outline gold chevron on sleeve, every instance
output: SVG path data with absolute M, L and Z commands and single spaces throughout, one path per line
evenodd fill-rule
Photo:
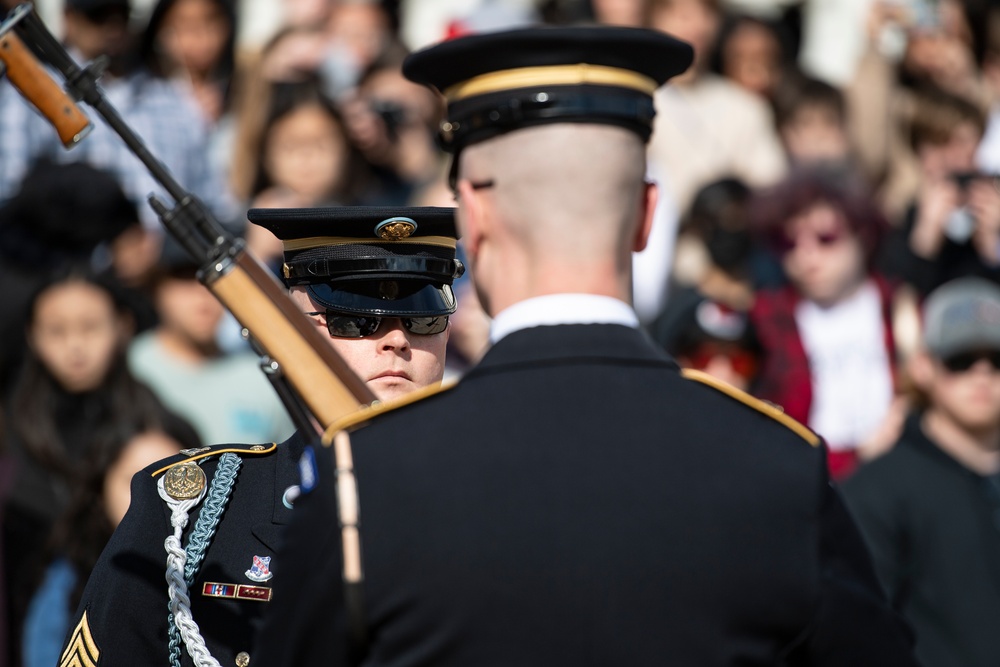
M 92 636 L 89 626 L 87 612 L 85 611 L 79 623 L 74 630 L 67 646 L 61 657 L 59 667 L 97 667 L 100 652 Z

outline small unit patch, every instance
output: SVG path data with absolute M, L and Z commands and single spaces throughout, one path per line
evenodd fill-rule
M 59 667 L 96 667 L 100 656 L 100 652 L 92 636 L 89 626 L 87 612 L 85 611 L 80 621 L 74 630 L 67 646 L 61 657 Z
M 270 556 L 266 557 L 261 557 L 254 555 L 251 569 L 245 572 L 246 576 L 253 581 L 258 582 L 263 582 L 271 579 L 274 575 L 269 570 Z

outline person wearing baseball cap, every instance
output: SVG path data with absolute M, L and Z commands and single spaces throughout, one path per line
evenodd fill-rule
M 909 371 L 921 405 L 905 423 L 902 435 L 888 453 L 861 468 L 845 485 L 844 494 L 865 536 L 881 580 L 890 599 L 911 624 L 916 636 L 916 655 L 924 667 L 955 665 L 973 667 L 994 665 L 1000 652 L 1000 641 L 989 620 L 1000 617 L 1000 359 L 1000 286 L 982 278 L 967 277 L 950 281 L 929 294 L 923 306 L 923 348 L 910 360 Z

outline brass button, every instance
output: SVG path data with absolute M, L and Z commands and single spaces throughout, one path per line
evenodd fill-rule
M 250 662 L 250 657 L 248 653 L 244 651 L 237 654 L 235 658 L 235 664 L 239 667 L 247 667 Z

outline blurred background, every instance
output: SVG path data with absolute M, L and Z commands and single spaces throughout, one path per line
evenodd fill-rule
M 281 264 L 281 243 L 245 220 L 247 208 L 341 205 L 455 205 L 436 134 L 444 106 L 435 94 L 404 79 L 400 67 L 409 51 L 465 34 L 540 23 L 641 26 L 670 33 L 694 45 L 695 65 L 656 94 L 657 119 L 648 151 L 649 177 L 661 187 L 650 246 L 634 260 L 634 303 L 648 334 L 683 366 L 709 373 L 781 408 L 825 437 L 831 475 L 841 483 L 906 440 L 907 424 L 940 412 L 959 381 L 981 382 L 985 416 L 928 435 L 944 451 L 955 437 L 1000 451 L 1000 372 L 992 342 L 979 343 L 971 363 L 926 348 L 924 305 L 929 294 L 957 280 L 1000 281 L 1000 1 L 975 0 L 38 0 L 38 13 L 80 62 L 105 59 L 104 87 L 110 100 L 179 180 L 276 272 Z M 195 279 L 196 268 L 164 234 L 145 197 L 159 188 L 91 109 L 95 131 L 71 152 L 5 80 L 0 80 L 0 497 L 3 503 L 0 666 L 54 664 L 78 588 L 120 516 L 112 482 L 175 450 L 200 443 L 281 441 L 292 428 L 235 322 Z M 463 277 L 449 345 L 449 373 L 458 376 L 487 350 L 489 321 Z M 1000 458 L 981 465 L 950 454 L 989 488 L 1000 469 Z M 992 518 L 964 539 L 1000 534 Z M 982 502 L 1000 517 L 1000 490 Z M 1000 610 L 1000 587 L 987 600 Z

